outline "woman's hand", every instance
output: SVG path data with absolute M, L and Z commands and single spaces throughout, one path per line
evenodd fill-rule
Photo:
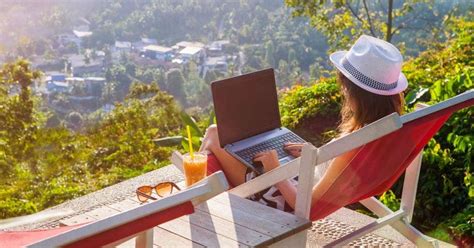
M 301 152 L 303 147 L 305 143 L 286 143 L 283 148 L 286 151 L 291 155 L 294 157 L 299 157 L 301 156 Z
M 276 150 L 269 150 L 271 151 L 266 151 L 256 154 L 253 160 L 256 161 L 258 161 L 262 163 L 264 168 L 264 171 L 267 172 L 279 166 L 279 162 L 278 157 Z

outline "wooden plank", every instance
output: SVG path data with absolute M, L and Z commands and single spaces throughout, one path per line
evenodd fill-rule
M 222 204 L 218 202 L 214 202 L 207 205 L 201 204 L 196 207 L 198 210 L 203 211 L 215 216 L 225 219 L 234 223 L 245 227 L 266 235 L 273 237 L 277 237 L 292 230 L 283 225 L 273 222 L 269 220 L 243 211 L 238 209 L 232 208 L 226 205 Z
M 251 246 L 255 246 L 264 245 L 268 243 L 272 243 L 272 237 L 255 231 L 247 228 L 243 226 L 235 224 L 232 222 L 209 214 L 209 213 L 201 211 L 197 211 L 193 214 L 188 216 L 184 216 L 180 218 L 180 219 L 193 224 L 204 228 L 210 231 L 229 238 L 243 244 Z
M 138 201 L 139 200 L 132 200 L 137 198 L 136 197 L 131 197 L 119 202 L 115 203 L 111 205 L 108 205 L 109 207 L 121 212 L 127 211 L 131 209 L 135 208 L 141 205 Z
M 112 216 L 120 212 L 120 211 L 117 210 L 109 207 L 108 206 L 105 206 L 101 207 L 85 213 L 87 215 L 92 217 L 96 219 L 104 219 L 108 217 Z
M 311 208 L 312 196 L 314 180 L 315 168 L 314 164 L 319 150 L 309 143 L 306 143 L 303 147 L 301 156 L 297 189 L 296 201 L 295 206 L 295 215 L 304 218 L 309 219 Z
M 199 226 L 190 223 L 180 219 L 175 219 L 175 220 L 164 223 L 158 226 L 168 231 L 176 234 L 185 238 L 193 241 L 201 245 L 208 247 L 249 247 L 244 245 L 226 237 L 217 234 Z
M 194 247 L 196 248 L 205 247 L 201 245 L 183 237 L 159 227 L 155 227 L 154 230 L 154 245 L 158 246 L 159 247 Z
M 252 213 L 252 207 L 260 204 L 253 202 L 248 202 L 251 204 L 247 206 L 248 212 L 236 208 L 232 208 L 218 202 L 213 202 L 207 205 L 202 204 L 196 207 L 200 211 L 206 211 L 215 216 L 234 222 L 234 224 L 241 225 L 247 228 L 272 237 L 272 240 L 265 243 L 265 245 L 268 245 L 288 237 L 294 234 L 304 230 L 311 226 L 311 222 L 309 220 L 299 222 L 298 224 L 286 223 L 289 225 L 285 225 L 274 222 L 270 219 L 265 218 L 255 213 Z M 270 212 L 276 209 L 266 207 Z M 278 219 L 279 214 L 272 217 Z M 285 212 L 278 211 L 280 215 Z
M 296 216 L 290 213 L 285 212 L 277 209 L 271 208 L 259 203 L 243 198 L 230 194 L 224 193 L 226 194 L 221 194 L 209 200 L 209 202 L 218 202 L 225 205 L 229 206 L 233 209 L 238 209 L 247 213 L 255 215 L 267 220 L 292 228 L 296 226 L 303 225 L 307 224 L 309 221 L 305 219 Z

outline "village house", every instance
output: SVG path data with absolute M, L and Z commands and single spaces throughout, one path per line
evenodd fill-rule
M 177 50 L 181 50 L 187 47 L 193 47 L 204 48 L 205 46 L 203 43 L 199 42 L 192 42 L 186 41 L 183 41 L 176 43 L 175 46 L 172 47 Z
M 52 74 L 52 75 L 46 78 L 46 87 L 49 93 L 50 92 L 58 92 L 63 93 L 70 92 L 71 88 L 68 82 L 66 82 L 66 76 L 63 74 Z
M 230 44 L 230 41 L 228 40 L 217 40 L 219 41 L 214 41 L 207 46 L 206 49 L 206 55 L 209 56 L 213 57 L 220 56 L 224 55 L 224 49 L 226 45 Z
M 86 92 L 90 95 L 94 96 L 99 97 L 102 95 L 102 90 L 105 84 L 106 80 L 105 78 L 101 77 L 86 77 L 88 78 L 84 78 L 84 84 L 86 88 Z
M 84 76 L 85 74 L 92 75 L 96 75 L 101 74 L 103 73 L 104 65 L 104 58 L 97 58 L 95 59 L 91 58 L 87 58 L 83 55 L 74 54 L 68 56 L 67 59 L 68 66 L 73 76 L 76 77 Z
M 172 59 L 173 55 L 173 49 L 169 47 L 167 47 L 156 45 L 149 45 L 145 47 L 144 48 L 143 56 L 161 61 L 168 61 Z
M 205 55 L 204 49 L 199 47 L 195 47 L 189 46 L 190 47 L 186 47 L 183 49 L 178 53 L 181 59 L 182 59 L 185 61 L 193 60 L 198 62 L 200 65 L 201 59 L 202 61 Z
M 158 43 L 156 39 L 144 38 L 139 39 L 141 40 L 132 43 L 132 50 L 136 51 L 137 52 L 144 52 L 144 48 L 147 46 L 152 45 L 157 45 Z
M 123 41 L 115 41 L 114 48 L 115 51 L 120 52 L 128 53 L 131 52 L 132 48 L 132 44 L 131 42 Z
M 218 57 L 208 57 L 204 65 L 204 70 L 206 71 L 211 70 L 215 70 L 224 73 L 226 73 L 228 69 L 228 64 L 226 58 L 226 56 L 220 56 Z

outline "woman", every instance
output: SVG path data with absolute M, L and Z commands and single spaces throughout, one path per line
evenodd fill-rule
M 341 111 L 342 121 L 339 127 L 342 136 L 362 128 L 366 125 L 394 112 L 401 114 L 403 107 L 403 98 L 402 91 L 406 89 L 407 83 L 405 76 L 401 73 L 402 57 L 398 49 L 389 43 L 373 37 L 362 35 L 356 42 L 349 51 L 339 51 L 330 55 L 330 60 L 338 70 L 337 78 L 342 90 L 344 101 Z M 216 125 L 208 128 L 200 150 L 206 150 L 214 154 L 221 164 L 223 170 L 230 182 L 234 185 L 239 185 L 257 176 L 254 172 L 248 171 L 247 167 L 220 147 Z M 290 179 L 278 183 L 272 187 L 249 198 L 276 208 L 287 211 L 294 209 L 296 197 L 296 181 Z M 317 182 L 313 189 L 312 202 L 317 201 L 355 155 L 356 151 L 350 151 L 322 165 L 316 167 Z M 256 154 L 253 161 L 259 161 L 263 164 L 265 173 L 279 166 L 276 150 L 272 150 Z M 285 144 L 284 148 L 287 152 L 296 157 L 300 157 L 303 144 Z

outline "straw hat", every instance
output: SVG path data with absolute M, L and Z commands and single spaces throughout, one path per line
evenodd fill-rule
M 366 35 L 362 35 L 351 48 L 349 51 L 341 51 L 335 52 L 330 55 L 330 60 L 347 78 L 360 87 L 375 94 L 382 95 L 393 95 L 404 91 L 408 85 L 407 80 L 401 70 L 403 60 L 401 54 L 397 48 L 388 42 Z

